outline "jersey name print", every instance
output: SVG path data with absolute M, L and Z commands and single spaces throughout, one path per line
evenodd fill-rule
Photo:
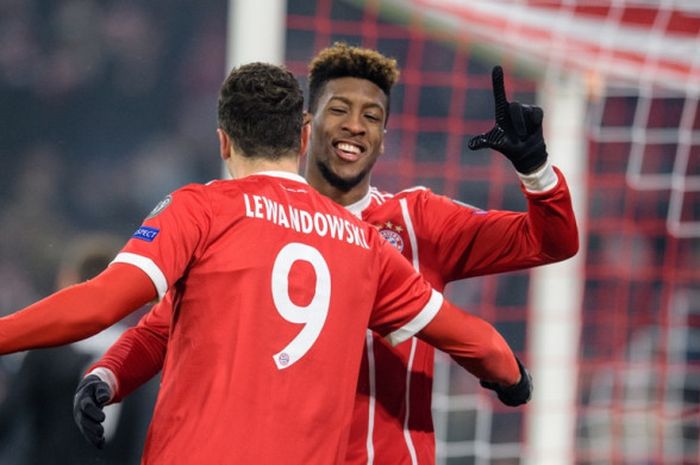
M 144 464 L 241 463 L 272 464 L 340 464 L 344 460 L 355 389 L 367 326 L 395 342 L 405 341 L 425 326 L 442 306 L 442 296 L 434 291 L 393 248 L 380 238 L 376 230 L 306 186 L 302 178 L 276 175 L 254 175 L 235 181 L 218 181 L 205 185 L 191 185 L 174 192 L 169 206 L 141 226 L 159 231 L 151 242 L 132 237 L 114 261 L 132 263 L 149 275 L 162 296 L 167 292 L 173 308 L 162 382 L 144 452 Z
M 368 249 L 369 247 L 362 228 L 347 219 L 343 219 L 333 214 L 317 212 L 312 213 L 302 209 L 298 209 L 290 205 L 286 206 L 262 196 L 244 193 L 243 198 L 245 205 L 246 217 L 264 219 L 283 227 L 307 234 L 313 232 L 320 237 L 330 236 L 331 238 L 336 239 Z

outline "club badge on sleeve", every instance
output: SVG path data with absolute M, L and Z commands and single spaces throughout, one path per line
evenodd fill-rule
M 158 203 L 148 215 L 145 219 L 149 219 L 155 217 L 168 207 L 172 201 L 172 195 L 168 194 L 165 198 Z

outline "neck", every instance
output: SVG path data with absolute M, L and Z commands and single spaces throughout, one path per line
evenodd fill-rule
M 231 176 L 235 179 L 243 178 L 255 174 L 266 171 L 281 171 L 299 174 L 299 157 L 284 156 L 276 160 L 272 160 L 260 158 L 254 158 L 232 157 L 227 160 L 227 166 Z

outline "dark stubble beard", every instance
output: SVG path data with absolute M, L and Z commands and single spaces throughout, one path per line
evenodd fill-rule
M 342 178 L 333 172 L 331 170 L 326 163 L 317 159 L 316 163 L 320 172 L 326 181 L 332 186 L 342 192 L 346 193 L 359 184 L 369 173 L 372 167 L 371 165 L 357 175 L 350 178 Z

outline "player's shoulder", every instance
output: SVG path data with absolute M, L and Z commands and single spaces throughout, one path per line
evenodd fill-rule
M 371 203 L 375 205 L 382 205 L 386 203 L 391 203 L 401 199 L 416 198 L 422 195 L 427 191 L 431 191 L 423 186 L 415 186 L 410 188 L 409 188 L 393 193 L 381 190 L 375 187 L 371 187 L 369 194 L 371 199 Z
M 451 197 L 433 192 L 429 187 L 419 185 L 405 189 L 394 194 L 393 198 L 396 202 L 404 198 L 408 207 L 414 210 L 422 210 L 429 212 L 441 207 L 449 209 L 453 207 L 464 208 L 480 213 L 484 211 L 481 208 Z
M 392 194 L 391 200 L 395 202 L 403 201 L 410 205 L 420 205 L 433 202 L 444 197 L 435 193 L 428 187 L 420 185 L 407 188 Z
M 206 183 L 189 183 L 184 185 L 170 193 L 164 200 L 164 202 L 187 203 L 196 203 L 200 204 L 205 203 L 210 203 L 211 193 L 218 188 L 212 186 L 212 182 Z

